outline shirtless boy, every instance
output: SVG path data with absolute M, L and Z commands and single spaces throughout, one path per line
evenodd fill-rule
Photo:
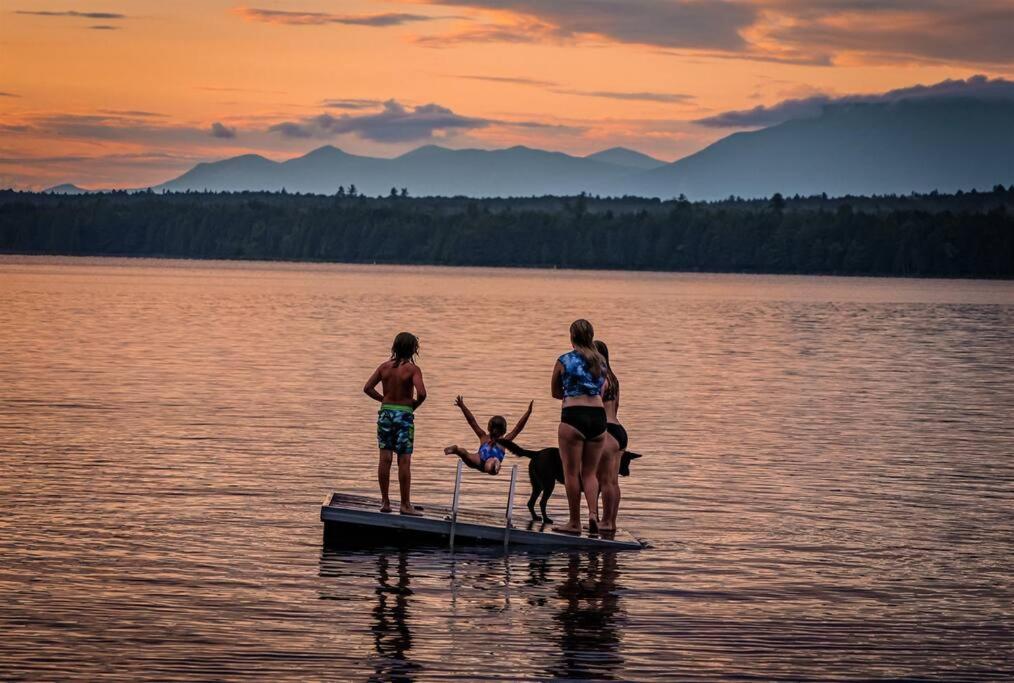
M 377 422 L 377 432 L 380 460 L 378 468 L 378 477 L 382 498 L 381 512 L 391 512 L 389 493 L 390 471 L 394 453 L 398 456 L 398 476 L 401 500 L 400 513 L 406 515 L 422 515 L 411 503 L 410 495 L 411 475 L 410 467 L 414 436 L 414 411 L 426 400 L 426 392 L 420 368 L 414 362 L 419 346 L 418 340 L 412 333 L 402 332 L 397 335 L 392 346 L 391 358 L 379 366 L 366 382 L 363 392 L 381 404 Z M 383 393 L 378 392 L 376 386 L 382 384 Z

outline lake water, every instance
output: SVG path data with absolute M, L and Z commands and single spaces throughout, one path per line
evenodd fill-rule
M 431 680 L 456 678 L 779 679 L 907 678 L 972 679 L 1014 678 L 1014 282 L 458 269 L 139 260 L 2 257 L 0 275 L 0 678 Z M 414 473 L 416 502 L 449 503 L 455 462 L 440 449 L 452 442 L 474 445 L 452 399 L 461 392 L 483 422 L 495 410 L 513 421 L 534 398 L 535 416 L 519 442 L 532 447 L 554 446 L 558 407 L 548 394 L 553 359 L 568 349 L 567 327 L 575 317 L 588 317 L 610 346 L 623 389 L 622 419 L 641 458 L 624 483 L 620 525 L 652 543 L 638 554 L 539 554 L 428 550 L 333 551 L 322 548 L 318 505 L 328 490 L 375 494 L 375 405 L 361 393 L 362 384 L 402 328 L 418 333 L 430 398 L 419 413 Z M 467 473 L 462 505 L 501 511 L 509 478 Z M 562 516 L 566 502 L 560 487 L 549 508 Z

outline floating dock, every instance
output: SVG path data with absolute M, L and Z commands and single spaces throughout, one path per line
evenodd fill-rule
M 325 543 L 329 545 L 353 544 L 432 545 L 454 546 L 484 544 L 550 549 L 640 550 L 644 545 L 628 532 L 620 530 L 608 537 L 584 533 L 580 536 L 554 532 L 551 525 L 538 522 L 508 523 L 503 516 L 458 509 L 456 519 L 450 506 L 425 505 L 421 516 L 402 515 L 397 512 L 397 502 L 393 502 L 394 512 L 380 513 L 380 500 L 368 497 L 332 492 L 323 501 L 320 517 L 324 525 Z

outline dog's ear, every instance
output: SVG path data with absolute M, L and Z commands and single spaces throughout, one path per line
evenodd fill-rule
M 643 457 L 642 454 L 637 453 L 629 451 L 625 451 L 625 455 L 631 460 L 636 459 Z

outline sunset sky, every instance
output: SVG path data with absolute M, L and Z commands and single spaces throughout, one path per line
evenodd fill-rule
M 737 0 L 347 0 L 260 0 L 247 4 L 214 0 L 1 1 L 0 6 L 0 187 L 39 188 L 66 181 L 89 187 L 142 187 L 172 178 L 196 163 L 251 152 L 281 160 L 329 143 L 353 153 L 390 157 L 424 144 L 490 148 L 520 144 L 582 155 L 620 144 L 670 161 L 743 127 L 765 123 L 763 116 L 720 116 L 728 112 L 773 106 L 785 100 L 864 94 L 970 77 L 1009 78 L 1014 74 L 1014 3 L 1009 0 Z

